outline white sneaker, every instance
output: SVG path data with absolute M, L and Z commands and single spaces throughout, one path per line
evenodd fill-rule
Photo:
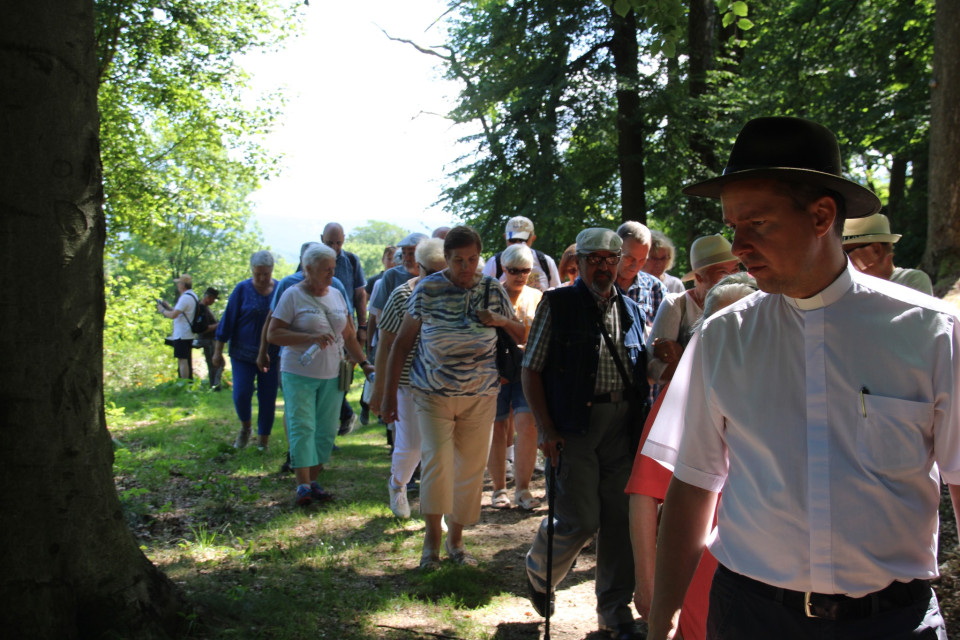
M 508 482 L 512 482 L 514 479 L 514 465 L 512 461 L 506 459 L 505 466 L 505 480 Z
M 406 493 L 406 487 L 402 486 L 396 489 L 393 487 L 392 480 L 388 478 L 388 490 L 390 498 L 390 508 L 392 512 L 397 518 L 404 519 L 410 518 L 411 513 L 409 504 Z

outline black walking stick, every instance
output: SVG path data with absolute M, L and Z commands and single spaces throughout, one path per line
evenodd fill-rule
M 553 464 L 552 460 L 548 460 L 549 466 L 548 485 L 548 506 L 546 580 L 546 606 L 544 632 L 544 640 L 550 640 L 550 620 L 553 607 L 552 592 L 552 574 L 555 506 L 556 494 L 556 469 Z M 558 454 L 557 467 L 562 464 L 562 446 L 557 442 L 557 450 Z

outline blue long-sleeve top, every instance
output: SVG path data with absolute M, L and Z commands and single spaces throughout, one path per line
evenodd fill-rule
M 229 357 L 245 362 L 255 363 L 259 348 L 261 335 L 266 318 L 270 310 L 273 295 L 260 295 L 256 290 L 251 279 L 247 279 L 236 285 L 228 300 L 227 306 L 220 320 L 216 333 L 216 340 L 229 343 Z M 279 346 L 270 345 L 267 351 L 272 361 L 279 354 Z M 278 281 L 273 280 L 274 290 Z

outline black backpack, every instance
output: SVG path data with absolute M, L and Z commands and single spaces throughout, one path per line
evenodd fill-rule
M 550 276 L 550 272 L 545 254 L 544 254 L 538 250 L 532 250 L 540 265 L 543 272 L 546 276 L 549 287 Z M 496 268 L 496 278 L 499 280 L 503 273 L 503 271 L 500 260 L 502 252 L 499 252 L 494 255 Z
M 202 304 L 197 296 L 192 291 L 188 291 L 195 300 L 195 314 L 190 323 L 190 328 L 193 333 L 200 335 L 206 331 L 209 325 L 207 319 L 206 306 Z

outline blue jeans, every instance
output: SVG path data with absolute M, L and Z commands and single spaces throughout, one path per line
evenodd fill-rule
M 276 401 L 279 383 L 279 358 L 271 358 L 271 367 L 266 373 L 258 371 L 256 364 L 231 358 L 231 363 L 233 374 L 233 398 L 237 416 L 241 422 L 251 421 L 252 415 L 252 398 L 255 387 L 257 392 L 258 408 L 257 434 L 266 436 L 271 434 L 275 415 Z

